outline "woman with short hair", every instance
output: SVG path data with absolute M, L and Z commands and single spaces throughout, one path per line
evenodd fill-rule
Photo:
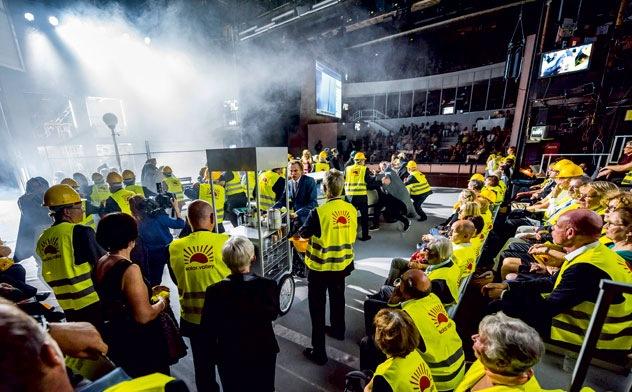
M 379 310 L 374 319 L 375 331 L 374 340 L 377 347 L 386 355 L 387 359 L 378 366 L 371 381 L 365 388 L 364 392 L 403 392 L 424 391 L 433 392 L 437 391 L 428 366 L 417 350 L 420 339 L 419 332 L 410 316 L 401 309 L 387 309 Z
M 500 312 L 495 314 L 484 317 L 479 326 L 479 333 L 472 336 L 474 353 L 477 359 L 466 373 L 462 381 L 454 392 L 458 392 L 494 390 L 514 391 L 539 391 L 543 390 L 536 379 L 533 368 L 539 361 L 544 353 L 544 344 L 537 331 L 519 319 L 509 317 Z
M 276 358 L 279 349 L 271 322 L 276 319 L 279 313 L 279 298 L 275 281 L 260 277 L 251 272 L 251 265 L 255 258 L 255 248 L 251 241 L 244 237 L 236 236 L 229 239 L 224 245 L 222 251 L 222 259 L 232 272 L 227 278 L 207 288 L 202 315 L 201 328 L 207 335 L 211 350 L 217 360 L 219 373 L 224 391 L 274 391 Z
M 139 266 L 130 261 L 130 254 L 138 234 L 136 222 L 130 215 L 123 213 L 111 213 L 102 218 L 97 227 L 96 240 L 107 252 L 97 263 L 94 275 L 94 285 L 99 296 L 104 316 L 103 337 L 109 347 L 108 356 L 128 374 L 133 377 L 137 377 L 157 372 L 169 375 L 169 363 L 166 344 L 158 318 L 161 312 L 165 311 L 169 306 L 168 296 L 158 296 L 156 302 L 151 304 L 152 289 L 143 278 Z

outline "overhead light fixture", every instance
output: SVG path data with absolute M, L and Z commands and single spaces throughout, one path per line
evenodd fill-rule
M 253 26 L 247 29 L 240 32 L 239 33 L 240 37 L 242 35 L 244 35 L 253 31 L 257 28 L 256 24 L 255 26 Z
M 146 45 L 150 45 L 151 43 L 151 38 L 147 36 L 144 38 L 144 42 Z
M 54 27 L 59 25 L 59 21 L 57 17 L 53 16 L 49 16 L 48 21 Z
M 339 0 L 325 0 L 315 4 L 312 6 L 312 10 L 320 9 L 323 8 L 327 7 L 336 3 L 338 3 Z
M 271 19 L 272 22 L 275 22 L 282 19 L 293 16 L 295 12 L 295 10 L 293 9 L 291 10 L 286 12 L 282 14 L 276 16 L 272 18 Z
M 24 17 L 27 21 L 32 22 L 36 19 L 35 18 L 33 14 L 29 12 L 25 12 L 27 13 L 24 13 Z
M 275 25 L 275 23 L 273 22 L 271 23 L 270 23 L 255 29 L 255 33 L 257 33 L 268 29 Z

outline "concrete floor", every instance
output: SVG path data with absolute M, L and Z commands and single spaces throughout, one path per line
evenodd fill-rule
M 437 188 L 424 204 L 424 209 L 430 218 L 425 222 L 414 222 L 408 232 L 401 233 L 401 224 L 383 224 L 381 230 L 371 233 L 372 240 L 365 242 L 357 242 L 355 247 L 356 255 L 355 270 L 347 280 L 346 301 L 346 319 L 347 329 L 344 341 L 327 339 L 329 362 L 324 366 L 316 366 L 303 357 L 302 350 L 311 343 L 306 281 L 300 279 L 296 280 L 296 295 L 290 312 L 275 322 L 275 330 L 281 350 L 277 359 L 276 386 L 278 391 L 343 391 L 345 374 L 359 367 L 359 354 L 358 343 L 364 335 L 363 302 L 367 293 L 379 288 L 387 274 L 391 258 L 410 256 L 421 235 L 448 216 L 460 190 L 447 188 Z M 563 358 L 554 354 L 548 354 L 536 368 L 536 374 L 544 388 L 566 388 L 570 379 L 570 373 L 562 371 Z M 8 193 L 0 201 L 0 236 L 11 247 L 15 242 L 19 214 L 15 205 L 15 195 Z M 586 384 L 592 387 L 597 391 L 626 391 L 625 377 L 599 369 L 592 369 Z M 187 383 L 191 391 L 195 391 L 192 360 L 190 354 L 172 367 L 172 374 Z M 27 268 L 29 282 L 46 290 L 46 285 L 36 280 L 36 263 L 31 259 L 24 262 Z M 179 314 L 178 298 L 172 294 L 171 302 L 175 315 Z M 166 272 L 162 281 L 172 287 L 171 293 L 177 292 Z M 470 344 L 469 339 L 464 339 L 464 344 Z

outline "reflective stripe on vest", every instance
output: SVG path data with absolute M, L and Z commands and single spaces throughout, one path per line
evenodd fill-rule
M 87 200 L 83 199 L 82 198 L 83 215 L 83 219 L 81 223 L 83 225 L 91 227 L 94 231 L 96 229 L 96 225 L 93 214 L 87 214 Z
M 91 264 L 87 262 L 77 265 L 75 261 L 73 243 L 73 232 L 75 224 L 63 222 L 49 228 L 44 231 L 37 242 L 36 251 L 42 262 L 42 272 L 44 279 L 52 289 L 62 309 L 67 310 L 78 310 L 97 302 L 99 298 L 94 288 L 91 276 Z
M 446 310 L 440 300 L 434 293 L 422 298 L 403 302 L 402 309 L 409 314 L 417 327 L 425 345 L 425 351 L 419 353 L 429 368 L 436 386 L 439 391 L 453 390 L 460 382 L 465 372 L 465 361 L 461 339 L 458 335 L 454 321 L 449 318 Z
M 248 191 L 248 196 L 251 200 L 253 197 L 253 193 L 256 182 L 256 173 L 252 171 L 249 171 L 244 174 L 241 179 L 241 182 L 244 188 L 244 189 Z
M 397 357 L 393 357 L 389 358 L 378 366 L 375 372 L 375 376 L 381 376 L 390 386 L 392 391 L 403 392 L 417 392 L 421 391 L 428 392 L 436 392 L 437 390 L 428 366 L 424 361 L 417 350 L 413 350 L 405 358 Z
M 631 170 L 627 172 L 625 176 L 621 182 L 621 185 L 632 185 L 632 170 Z
M 452 260 L 458 265 L 461 270 L 462 278 L 471 274 L 475 270 L 476 266 L 477 257 L 478 249 L 471 243 L 464 243 L 454 244 L 453 242 L 453 247 Z
M 145 194 L 144 189 L 142 185 L 138 185 L 134 184 L 136 185 L 128 185 L 124 188 L 127 190 L 133 192 L 137 195 L 139 195 L 145 197 Z
M 366 167 L 358 164 L 354 164 L 345 168 L 345 181 L 344 186 L 345 190 L 345 194 L 349 196 L 363 196 L 367 195 L 367 185 L 365 181 Z
M 110 196 L 110 192 L 108 184 L 94 184 L 91 191 L 90 198 L 90 202 L 95 206 L 99 206 Z
M 314 172 L 323 172 L 328 171 L 330 170 L 330 166 L 329 163 L 325 163 L 317 162 L 314 166 Z
M 551 197 L 549 201 L 549 205 L 546 210 L 544 214 L 544 218 L 545 220 L 552 216 L 557 211 L 565 205 L 569 205 L 568 203 L 572 201 L 572 198 L 567 190 L 562 190 L 559 195 L 555 197 Z
M 127 214 L 131 216 L 132 215 L 130 206 L 129 201 L 130 198 L 136 195 L 134 192 L 123 189 L 121 189 L 113 193 L 109 196 L 115 201 L 121 211 L 122 212 Z
M 632 346 L 632 295 L 623 294 L 624 302 L 617 304 L 611 304 L 601 334 L 597 342 L 597 349 L 604 349 L 629 350 Z M 587 263 L 600 269 L 610 276 L 611 280 L 628 284 L 632 284 L 632 271 L 625 260 L 617 254 L 600 243 L 596 247 L 589 249 L 575 258 L 571 261 L 565 261 L 561 268 L 555 283 L 554 289 L 559 285 L 566 270 L 572 266 L 582 263 Z M 551 339 L 560 341 L 577 346 L 581 346 L 588 327 L 595 304 L 590 301 L 585 301 L 553 317 L 551 332 Z
M 263 173 L 259 176 L 258 189 L 260 206 L 258 207 L 262 210 L 268 210 L 275 204 L 276 200 L 276 194 L 273 189 L 273 187 L 280 177 L 280 175 L 273 171 L 269 170 Z
M 427 272 L 428 277 L 431 281 L 434 280 L 443 280 L 445 281 L 452 296 L 455 302 L 458 299 L 459 285 L 460 284 L 461 270 L 459 266 L 454 262 L 452 262 L 438 268 L 433 269 L 429 272 Z
M 213 201 L 213 197 L 211 195 L 211 188 L 210 184 L 206 183 L 201 183 L 199 186 L 199 199 L 204 200 L 210 204 L 213 208 L 216 219 L 216 223 L 222 223 L 224 219 L 225 191 L 224 187 L 217 184 L 213 184 L 214 195 L 215 201 Z
M 176 277 L 178 289 L 180 293 L 181 317 L 187 321 L 198 325 L 201 320 L 201 314 L 204 303 L 204 294 L 208 287 L 224 279 L 230 272 L 222 259 L 222 247 L 230 236 L 204 231 L 196 231 L 186 237 L 174 240 L 169 246 L 170 260 L 170 265 Z
M 463 379 L 454 392 L 468 392 L 486 375 L 486 370 L 482 363 L 477 359 L 471 366 L 466 373 Z M 490 392 L 507 392 L 511 391 L 532 392 L 545 392 L 538 382 L 535 376 L 532 376 L 527 382 L 521 385 L 512 386 L 496 385 L 490 387 L 479 389 L 479 391 Z M 562 392 L 562 390 L 550 390 L 550 392 L 557 391 Z
M 163 180 L 167 187 L 167 191 L 171 193 L 175 194 L 177 200 L 180 201 L 184 200 L 183 186 L 182 185 L 180 181 L 177 177 L 172 176 L 170 177 L 165 177 Z
M 103 392 L 135 392 L 139 391 L 144 392 L 154 392 L 165 391 L 165 386 L 170 382 L 175 380 L 175 378 L 158 373 L 148 375 L 122 382 L 107 388 Z
M 572 210 L 581 208 L 578 202 L 573 199 L 569 199 L 563 203 L 563 204 L 556 208 L 554 212 L 550 215 L 546 221 L 546 225 L 554 225 L 562 214 Z
M 241 183 L 240 180 L 239 173 L 235 171 L 232 172 L 233 176 L 233 179 L 229 181 L 226 181 L 225 186 L 226 196 L 231 196 L 242 193 L 245 193 L 245 189 Z
M 308 244 L 305 259 L 306 266 L 312 270 L 319 271 L 343 271 L 354 259 L 354 252 L 353 245 L 356 239 L 357 221 L 357 211 L 354 206 L 347 202 L 340 199 L 333 199 L 316 208 L 319 219 L 321 233 L 320 237 L 312 236 Z
M 411 196 L 421 195 L 430 192 L 431 188 L 429 184 L 426 179 L 425 175 L 418 171 L 410 172 L 410 175 L 415 178 L 417 182 L 406 185 L 406 187 L 409 191 Z

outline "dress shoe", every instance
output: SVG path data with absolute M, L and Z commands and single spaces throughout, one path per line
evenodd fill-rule
M 303 355 L 308 359 L 316 364 L 321 366 L 325 364 L 328 360 L 327 356 L 323 352 L 323 354 L 316 353 L 313 348 L 307 348 L 303 351 Z
M 407 232 L 409 230 L 410 226 L 410 222 L 407 218 L 403 218 L 406 219 L 402 222 L 403 224 L 403 232 Z

